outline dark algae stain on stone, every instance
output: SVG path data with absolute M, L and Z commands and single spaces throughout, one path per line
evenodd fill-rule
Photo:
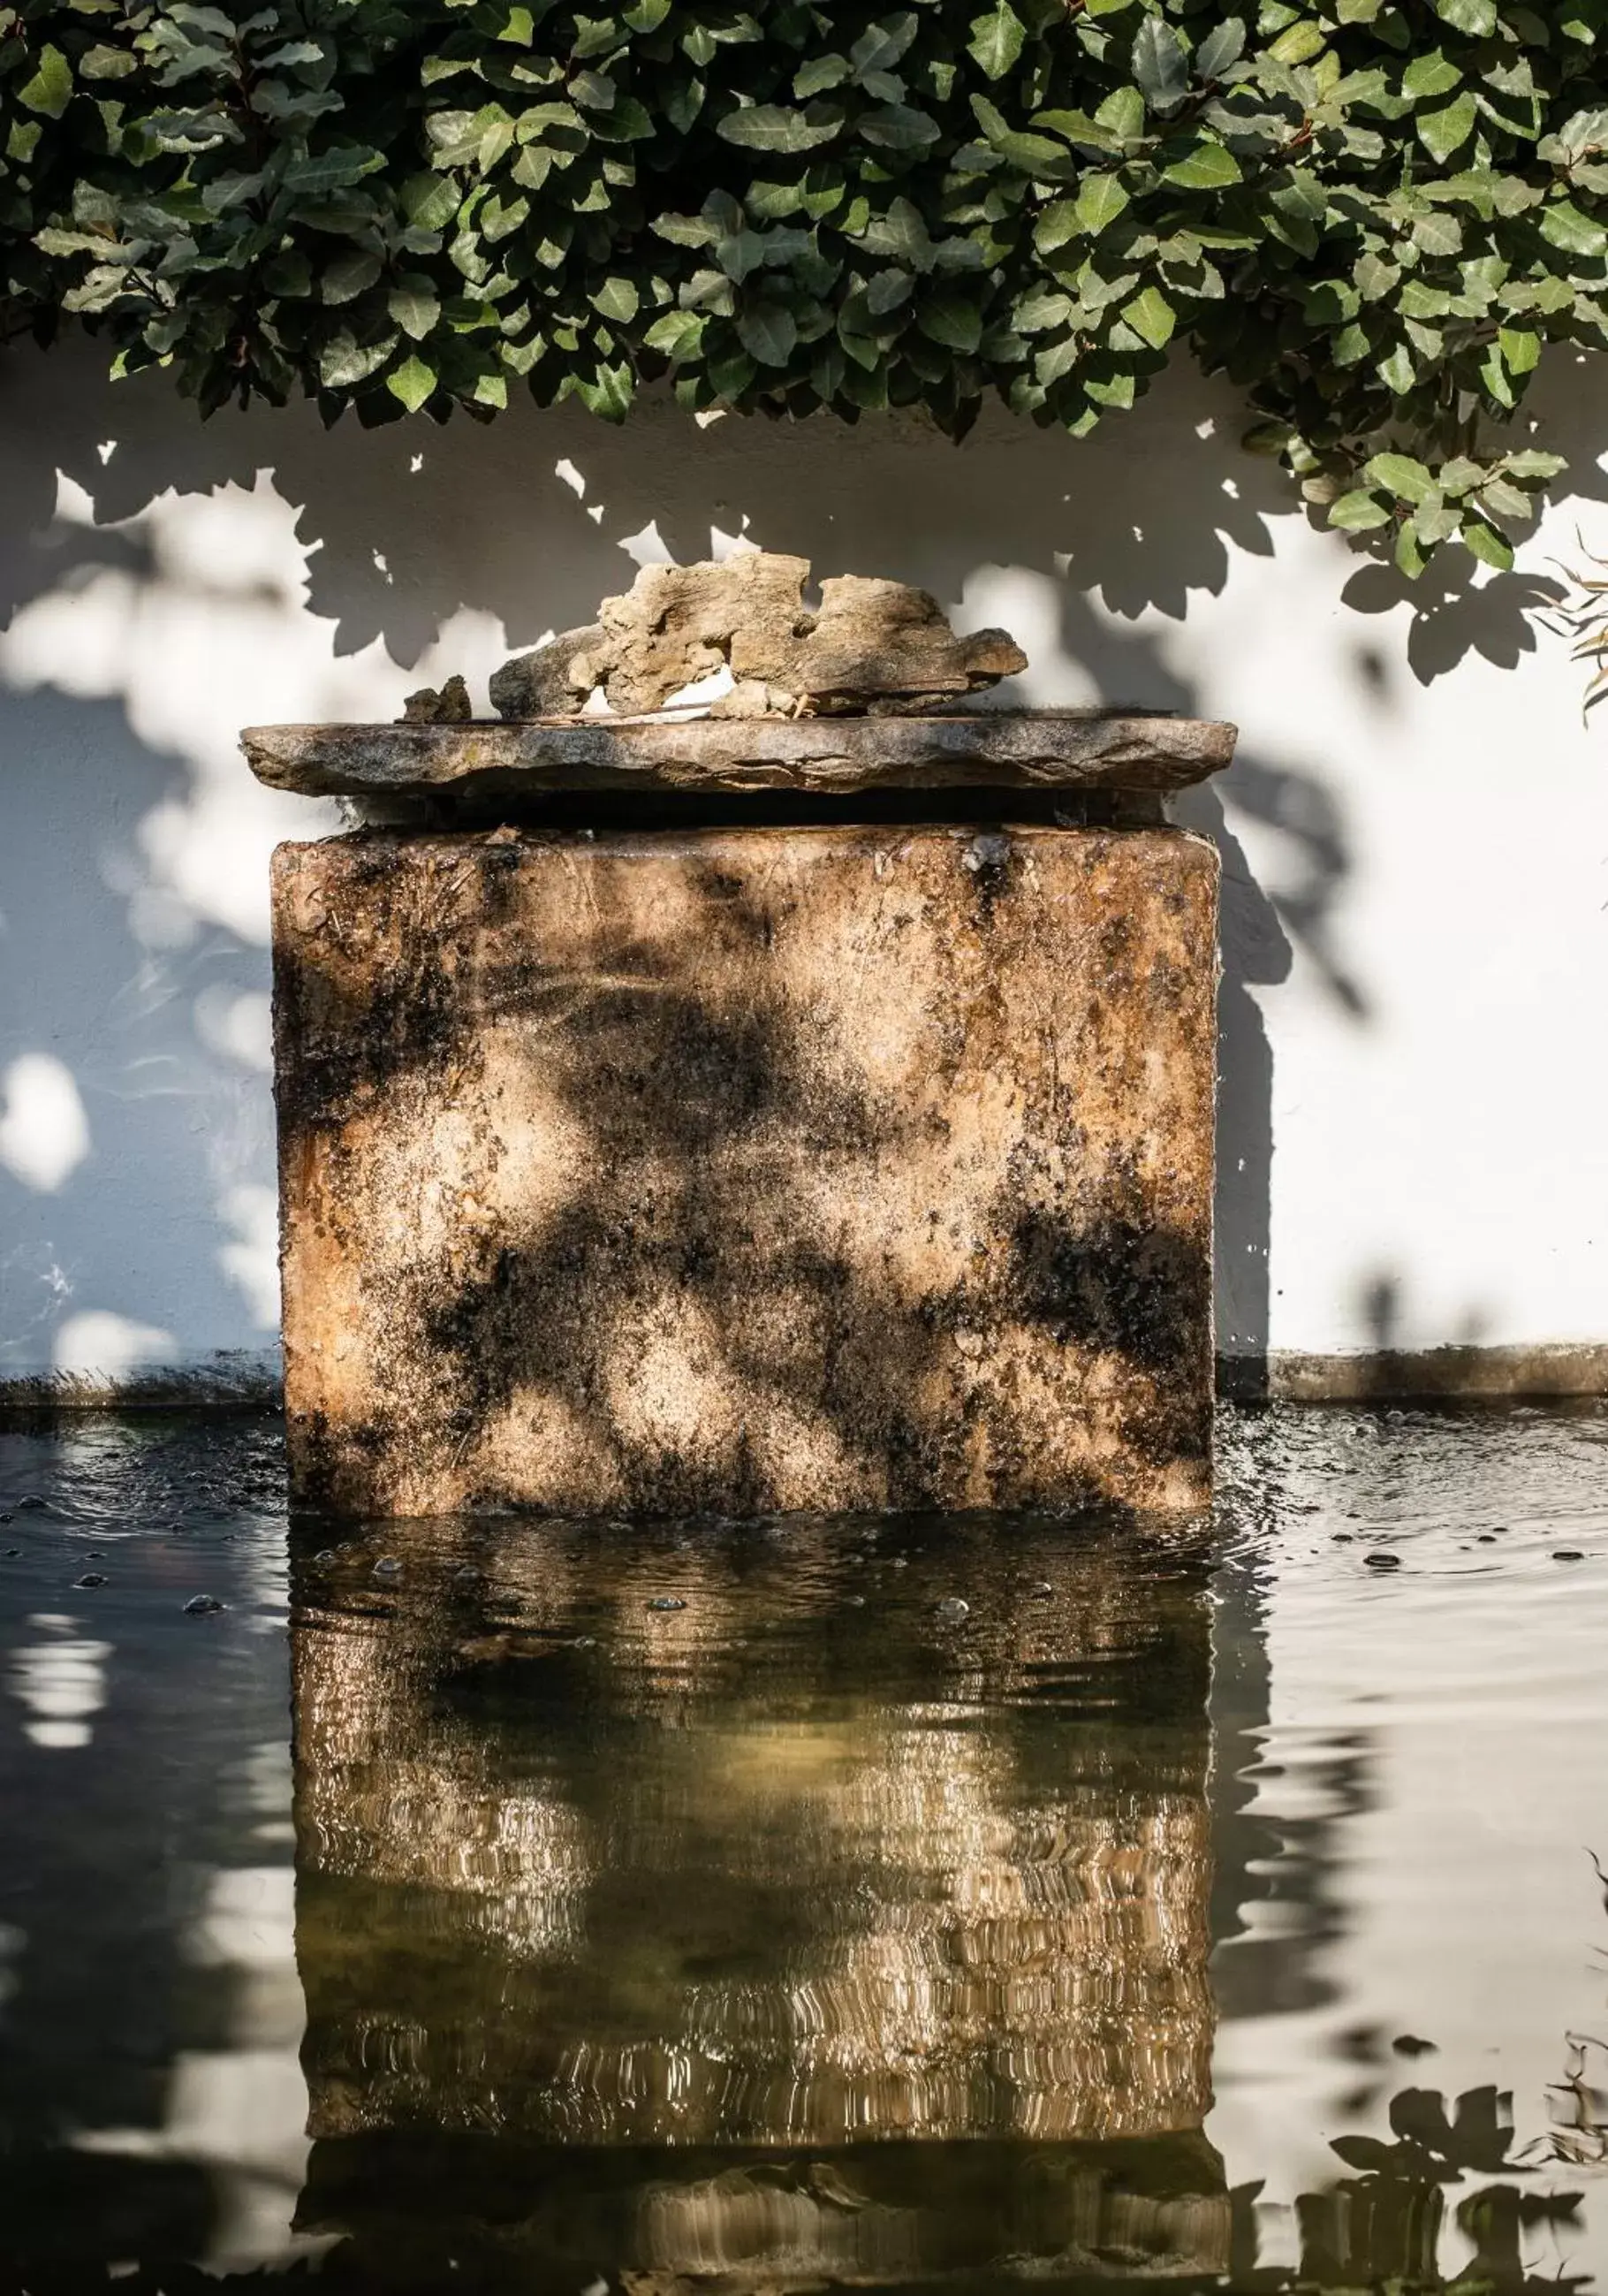
M 1097 1349 L 1116 1352 L 1145 1369 L 1155 1370 L 1171 1359 L 1182 1338 L 1197 1329 L 1209 1299 L 1212 1269 L 1198 1236 L 1184 1236 L 1114 1218 L 1083 1228 L 1033 1213 L 1020 1221 L 1011 1239 L 1013 1271 L 1024 1315 L 1056 1327 L 1066 1339 Z

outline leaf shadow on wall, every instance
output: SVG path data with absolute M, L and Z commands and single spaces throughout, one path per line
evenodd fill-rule
M 259 993 L 257 955 L 225 927 L 177 915 L 141 846 L 137 823 L 169 815 L 183 803 L 188 780 L 183 759 L 139 739 L 115 702 L 46 692 L 1 695 L 7 834 L 0 851 L 0 1099 L 12 1136 L 0 1145 L 0 1288 L 6 1308 L 0 1343 L 0 1382 L 75 1371 L 83 1348 L 102 1362 L 108 1344 L 142 1364 L 159 1353 L 183 1305 L 192 1359 L 236 1344 L 241 1301 L 226 1272 L 233 1212 L 271 1177 L 247 1160 L 252 1129 L 245 1103 L 262 1087 L 248 1062 L 205 1045 L 194 1016 L 232 1015 Z M 55 1169 L 30 1168 L 30 1124 L 47 1119 L 6 1089 L 46 1047 L 84 1111 L 81 1151 Z M 216 1248 L 196 1233 L 216 1206 Z
M 841 426 L 724 420 L 700 432 L 666 402 L 650 401 L 619 431 L 568 407 L 547 414 L 523 406 L 494 425 L 407 423 L 325 434 L 309 408 L 199 423 L 159 377 L 107 386 L 93 344 L 53 354 L 50 403 L 33 416 L 37 450 L 23 471 L 22 524 L 48 524 L 58 466 L 85 489 L 99 524 L 74 529 L 57 579 L 129 548 L 105 523 L 134 518 L 177 478 L 186 496 L 271 474 L 279 499 L 298 506 L 307 611 L 333 624 L 337 660 L 373 650 L 372 673 L 400 699 L 422 653 L 446 644 L 478 690 L 505 650 L 591 619 L 600 597 L 627 586 L 634 562 L 698 559 L 737 540 L 809 555 L 819 575 L 853 569 L 920 582 L 967 620 L 1011 619 L 1034 661 L 1016 699 L 1204 711 L 1212 706 L 1199 680 L 1179 670 L 1168 625 L 1228 590 L 1231 570 L 1273 555 L 1274 521 L 1308 516 L 1278 472 L 1241 453 L 1237 396 L 1179 369 L 1138 410 L 1082 446 L 992 414 L 959 452 L 911 422 Z M 1350 1021 L 1367 1022 L 1370 996 L 1343 947 L 1338 921 L 1354 863 L 1343 803 L 1312 758 L 1250 748 L 1220 782 L 1185 800 L 1179 817 L 1218 841 L 1225 867 L 1219 1315 L 1221 1346 L 1254 1365 L 1269 1345 L 1268 1200 L 1271 1157 L 1271 1054 L 1256 996 L 1287 980 L 1298 956 Z M 1424 683 L 1472 655 L 1509 665 L 1538 643 L 1534 618 L 1553 586 L 1519 575 L 1485 579 L 1469 563 L 1408 594 L 1387 567 L 1363 564 L 1345 578 L 1343 598 L 1363 612 L 1351 665 L 1359 695 L 1376 712 L 1395 709 L 1395 659 Z M 1545 413 L 1575 453 L 1577 484 L 1602 484 L 1582 447 L 1588 418 L 1564 375 Z M 1289 882 L 1260 887 L 1238 832 L 1276 832 Z M 327 715 L 350 716 L 350 686 L 331 664 Z M 1378 619 L 1411 596 L 1418 617 Z

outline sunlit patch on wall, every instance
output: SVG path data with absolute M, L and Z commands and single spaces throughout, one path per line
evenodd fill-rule
M 171 1363 L 177 1350 L 172 1333 L 109 1311 L 89 1310 L 68 1317 L 56 1332 L 53 1350 L 54 1367 L 59 1374 L 100 1384 L 117 1384 L 138 1367 Z
M 0 1163 L 25 1185 L 47 1194 L 58 1192 L 91 1152 L 90 1129 L 81 1097 L 70 1070 L 53 1054 L 25 1054 L 10 1063 L 0 1080 Z

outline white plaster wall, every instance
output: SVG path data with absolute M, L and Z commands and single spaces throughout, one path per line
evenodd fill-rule
M 1230 1353 L 1608 1341 L 1608 1077 L 1596 1043 L 1608 995 L 1608 723 L 1581 725 L 1582 673 L 1536 618 L 1555 559 L 1608 545 L 1588 370 L 1551 383 L 1543 429 L 1575 457 L 1577 485 L 1507 577 L 1433 572 L 1416 593 L 1314 528 L 1277 475 L 1238 451 L 1238 402 L 1187 371 L 1083 446 L 993 416 L 958 451 L 912 424 L 695 424 L 665 404 L 616 432 L 575 412 L 326 434 L 308 409 L 199 421 L 159 375 L 112 386 L 93 345 L 0 357 L 0 1379 L 60 1370 L 101 1376 L 273 1348 L 275 1326 L 265 875 L 271 844 L 332 822 L 332 811 L 258 791 L 233 746 L 247 721 L 395 716 L 410 687 L 461 668 L 476 690 L 509 651 L 584 619 L 647 558 L 718 555 L 740 539 L 926 585 L 967 623 L 1005 621 L 1033 658 L 1017 698 L 1041 703 L 1135 702 L 1233 718 L 1244 731 L 1234 773 L 1182 811 L 1221 840 L 1227 871 L 1219 1225 L 1220 1346 Z

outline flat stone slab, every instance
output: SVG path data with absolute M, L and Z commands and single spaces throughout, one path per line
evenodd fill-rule
M 781 790 L 845 794 L 878 789 L 983 786 L 1040 790 L 1166 791 L 1196 783 L 1232 762 L 1237 729 L 1224 723 L 1139 714 L 978 713 L 948 717 L 896 716 L 624 722 L 607 719 L 425 724 L 290 726 L 248 728 L 241 740 L 257 778 L 272 786 L 310 794 L 359 797 L 420 793 L 536 795 L 585 791 L 731 792 Z
M 282 848 L 274 859 L 275 960 L 287 1407 L 297 1503 L 378 1517 L 523 1508 L 577 1514 L 1076 1506 L 1098 1499 L 1173 1511 L 1208 1496 L 1212 1403 L 1211 1286 L 1217 855 L 1182 831 L 840 827 L 565 835 L 502 828 L 486 837 L 375 834 Z

